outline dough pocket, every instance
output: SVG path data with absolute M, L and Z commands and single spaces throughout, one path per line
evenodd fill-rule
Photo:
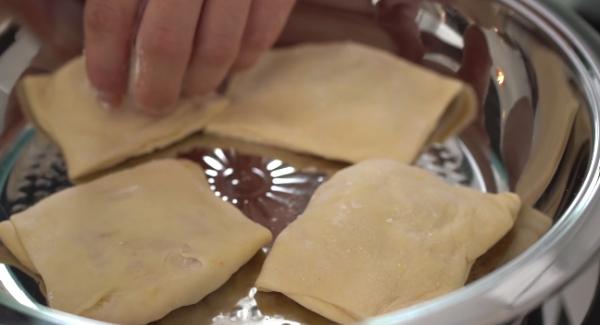
M 430 141 L 441 141 L 459 132 L 474 119 L 476 111 L 476 97 L 471 87 L 461 82 L 426 69 L 379 49 L 351 42 L 320 43 L 273 50 L 263 56 L 255 66 L 232 77 L 225 95 L 232 100 L 227 108 L 208 124 L 207 132 L 281 147 L 330 159 L 354 163 L 373 158 L 387 158 L 411 163 Z
M 154 117 L 146 115 L 126 105 L 117 109 L 110 110 L 101 106 L 86 76 L 83 56 L 73 60 L 50 75 L 38 75 L 25 77 L 18 87 L 19 99 L 29 118 L 36 126 L 59 146 L 66 161 L 70 179 L 77 181 L 84 177 L 113 166 L 130 158 L 145 154 L 173 143 L 203 128 L 207 122 L 224 108 L 227 101 L 222 97 L 214 95 L 198 99 L 180 101 L 173 113 L 162 117 Z
M 342 170 L 317 189 L 304 213 L 285 229 L 276 240 L 255 285 L 261 290 L 281 292 L 307 308 L 337 322 L 348 323 L 400 309 L 441 295 L 462 287 L 466 282 L 473 263 L 507 233 L 512 227 L 521 206 L 518 196 L 511 193 L 488 194 L 464 187 L 452 185 L 426 171 L 391 160 L 368 160 Z
M 47 300 L 50 307 L 95 319 L 123 324 L 143 324 L 159 319 L 174 309 L 195 303 L 221 286 L 263 246 L 271 240 L 271 234 L 267 229 L 249 220 L 234 207 L 216 197 L 209 189 L 202 168 L 188 161 L 168 159 L 151 162 L 106 176 L 82 185 L 78 185 L 55 194 L 0 224 L 0 238 L 26 270 L 42 279 Z

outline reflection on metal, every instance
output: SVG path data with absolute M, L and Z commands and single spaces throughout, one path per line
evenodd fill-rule
M 496 71 L 496 79 L 498 86 L 502 87 L 504 85 L 505 81 L 505 76 L 504 72 L 501 68 L 497 68 Z
M 456 139 L 450 139 L 443 143 L 436 143 L 431 145 L 428 150 L 421 155 L 416 162 L 417 166 L 430 171 L 443 178 L 450 183 L 459 184 L 476 188 L 482 190 L 486 191 L 486 186 L 480 171 L 475 160 L 468 151 L 469 150 Z
M 0 265 L 0 281 L 2 285 L 15 300 L 24 305 L 31 308 L 38 309 L 38 305 L 34 302 L 17 282 L 10 271 L 6 265 Z
M 180 156 L 194 161 L 200 164 L 205 170 L 210 189 L 224 201 L 229 202 L 237 207 L 248 217 L 270 229 L 274 235 L 278 234 L 303 211 L 316 188 L 325 180 L 325 173 L 300 171 L 278 159 L 242 154 L 231 148 L 218 148 L 214 149 L 199 148 L 179 154 Z
M 242 325 L 240 324 L 249 325 L 301 325 L 297 322 L 287 320 L 280 316 L 270 316 L 264 315 L 259 309 L 255 296 L 257 292 L 257 289 L 253 287 L 249 291 L 247 296 L 238 301 L 232 312 L 226 314 L 222 313 L 214 317 L 212 320 L 212 325 Z
M 71 186 L 66 173 L 66 165 L 58 148 L 43 137 L 34 137 L 33 141 L 29 144 L 20 157 L 12 171 L 4 194 L 7 202 L 2 202 L 11 215 L 25 209 L 51 194 Z

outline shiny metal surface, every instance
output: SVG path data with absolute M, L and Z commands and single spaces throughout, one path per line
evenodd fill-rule
M 599 250 L 600 238 L 596 233 L 600 226 L 600 198 L 597 193 L 600 173 L 600 70 L 597 58 L 574 32 L 543 6 L 534 1 L 501 0 L 495 1 L 463 0 L 431 2 L 381 1 L 374 7 L 366 1 L 311 1 L 299 2 L 277 46 L 286 46 L 300 42 L 351 39 L 389 50 L 407 59 L 461 79 L 471 84 L 480 98 L 481 110 L 477 120 L 459 138 L 443 145 L 434 145 L 416 162 L 421 166 L 438 173 L 449 180 L 493 192 L 505 190 L 517 191 L 526 202 L 553 217 L 555 224 L 550 232 L 520 257 L 486 277 L 452 293 L 413 307 L 366 321 L 375 324 L 491 324 L 519 320 L 523 314 L 569 282 Z M 23 181 L 33 172 L 27 168 L 44 171 L 29 154 L 36 155 L 48 149 L 35 149 L 35 141 L 22 132 L 22 124 L 14 123 L 5 127 L 0 142 L 0 152 L 3 156 L 1 174 L 3 182 L 11 178 L 4 194 L 15 211 L 48 193 L 39 193 L 23 197 Z M 24 311 L 35 314 L 42 309 L 49 318 L 45 308 L 32 303 Z M 229 181 L 228 176 L 217 173 L 213 181 Z M 12 296 L 24 305 L 24 298 L 11 291 Z M 221 158 L 215 151 L 200 156 Z M 36 186 L 38 179 L 29 179 L 27 186 Z M 249 315 L 242 314 L 223 314 L 225 318 Z M 50 170 L 55 159 L 47 159 Z M 262 319 L 237 319 L 238 323 L 246 320 L 257 321 Z M 270 162 L 259 160 L 258 165 Z M 1 300 L 5 304 L 16 304 Z

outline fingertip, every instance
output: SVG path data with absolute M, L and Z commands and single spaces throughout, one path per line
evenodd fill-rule
M 101 104 L 108 108 L 115 108 L 119 106 L 127 89 L 129 66 L 130 40 L 133 34 L 134 19 L 137 7 L 137 0 L 88 0 L 84 7 L 84 40 L 85 62 L 87 74 L 92 87 L 97 91 L 97 97 Z
M 105 107 L 115 108 L 120 105 L 124 92 L 125 84 L 126 82 L 122 79 L 126 78 L 124 74 L 114 73 L 109 73 L 101 66 L 103 65 L 91 61 L 86 56 L 86 69 L 90 86 L 95 90 L 97 99 Z
M 108 91 L 100 90 L 97 89 L 97 98 L 100 103 L 103 107 L 103 108 L 111 110 L 117 108 L 120 104 L 121 99 L 119 95 L 118 95 L 113 92 Z
M 230 71 L 235 72 L 250 68 L 258 61 L 260 57 L 272 47 L 280 35 L 295 4 L 295 0 L 280 1 L 275 4 L 264 0 L 258 0 L 252 3 L 245 31 L 241 43 L 238 56 L 234 62 Z

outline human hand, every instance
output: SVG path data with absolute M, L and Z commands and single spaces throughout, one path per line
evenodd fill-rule
M 161 114 L 169 111 L 180 96 L 193 96 L 205 94 L 215 90 L 231 70 L 244 68 L 255 62 L 261 53 L 267 50 L 274 43 L 283 27 L 295 0 L 248 0 L 234 1 L 212 0 L 183 0 L 161 1 L 133 0 L 87 0 L 85 7 L 85 49 L 87 69 L 90 80 L 98 91 L 99 99 L 111 106 L 118 106 L 128 91 L 132 94 L 136 106 L 150 113 Z

